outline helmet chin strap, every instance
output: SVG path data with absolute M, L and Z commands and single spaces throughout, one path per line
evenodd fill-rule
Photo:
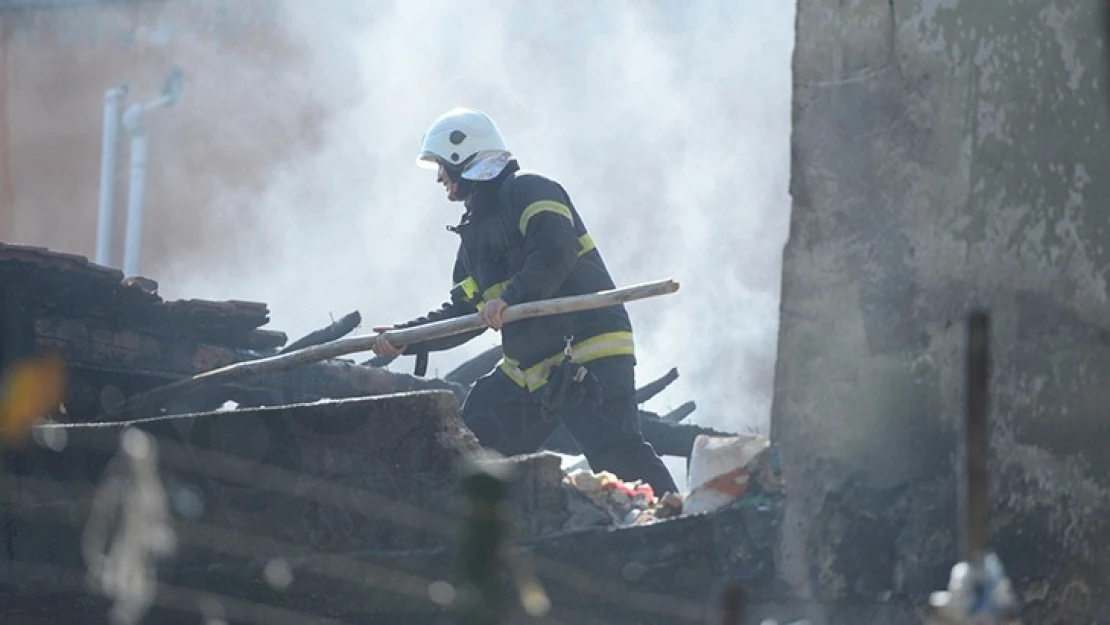
M 453 181 L 453 190 L 452 194 L 453 198 L 460 201 L 464 201 L 470 197 L 474 190 L 476 185 L 475 181 L 460 178 Z
M 471 159 L 467 159 L 467 161 L 457 166 L 449 166 L 441 162 L 441 166 L 451 184 L 451 192 L 448 198 L 454 201 L 464 201 L 470 197 L 474 190 L 476 185 L 475 181 L 462 178 L 462 173 Z

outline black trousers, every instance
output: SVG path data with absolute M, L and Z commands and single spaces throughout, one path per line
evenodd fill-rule
M 635 398 L 634 359 L 628 355 L 600 359 L 585 365 L 600 380 L 603 399 L 600 408 L 586 401 L 562 407 L 554 418 L 544 419 L 541 409 L 541 398 L 546 386 L 531 393 L 516 384 L 499 369 L 478 380 L 463 403 L 462 419 L 484 446 L 506 456 L 536 452 L 562 421 L 575 440 L 594 471 L 608 471 L 625 481 L 642 480 L 651 485 L 657 496 L 679 490 L 665 465 L 642 435 Z

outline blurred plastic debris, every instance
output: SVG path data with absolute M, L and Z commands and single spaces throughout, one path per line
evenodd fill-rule
M 595 525 L 606 525 L 629 526 L 678 515 L 682 510 L 681 498 L 674 494 L 658 500 L 650 486 L 639 481 L 626 482 L 609 472 L 594 473 L 588 470 L 576 470 L 567 474 L 563 481 L 564 489 L 568 492 L 569 506 L 571 517 L 566 524 L 568 528 Z
M 52 424 L 42 424 L 38 427 L 33 427 L 31 430 L 33 439 L 39 446 L 56 452 L 60 452 L 64 450 L 68 442 L 68 436 L 67 431 L 64 425 Z
M 933 625 L 998 625 L 1003 623 L 1014 624 L 1018 623 L 1019 602 L 1000 560 L 994 553 L 988 553 L 977 563 L 960 562 L 952 568 L 947 591 L 934 592 L 930 596 L 927 611 L 928 624 Z
M 8 447 L 21 444 L 35 424 L 59 409 L 65 396 L 66 380 L 66 368 L 63 360 L 53 357 L 38 357 L 23 360 L 11 365 L 0 379 L 0 438 Z
M 728 437 L 700 435 L 695 439 L 690 461 L 688 482 L 692 488 L 685 498 L 684 513 L 692 514 L 717 510 L 751 494 L 778 490 L 782 485 L 773 449 L 768 438 L 757 433 L 747 433 Z
M 445 581 L 439 580 L 431 582 L 428 586 L 428 595 L 430 600 L 437 605 L 445 607 L 452 605 L 456 597 L 456 593 L 453 585 Z
M 564 527 L 611 526 L 622 527 L 645 524 L 674 517 L 717 510 L 741 500 L 756 500 L 761 495 L 778 491 L 783 487 L 775 450 L 766 437 L 756 432 L 727 437 L 699 435 L 695 441 L 689 474 L 694 488 L 684 497 L 673 492 L 657 499 L 649 485 L 638 482 L 627 482 L 608 472 L 593 473 L 587 469 L 570 470 L 562 482 L 568 494 L 568 510 L 570 517 Z
M 293 571 L 289 562 L 282 558 L 276 558 L 268 561 L 264 568 L 263 576 L 268 585 L 275 590 L 284 590 L 293 582 Z
M 551 602 L 538 577 L 535 572 L 530 556 L 527 552 L 510 552 L 506 553 L 511 575 L 517 589 L 519 602 L 526 613 L 533 618 L 541 618 L 547 615 L 551 609 Z
M 137 625 L 155 599 L 156 587 L 155 559 L 173 554 L 176 547 L 176 537 L 169 523 L 168 500 L 158 473 L 156 440 L 138 428 L 130 427 L 122 431 L 119 450 L 110 462 L 94 495 L 91 511 L 82 536 L 82 548 L 90 585 L 113 601 L 108 620 L 114 625 Z
M 173 509 L 182 517 L 190 519 L 199 519 L 203 514 L 205 505 L 202 493 L 196 487 L 189 485 L 184 485 L 171 489 L 171 500 L 173 505 Z
M 224 605 L 217 596 L 204 596 L 198 603 L 198 611 L 202 616 L 201 625 L 228 625 L 225 612 Z

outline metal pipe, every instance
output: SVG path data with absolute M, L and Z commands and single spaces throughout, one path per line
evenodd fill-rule
M 146 114 L 155 109 L 172 107 L 179 98 L 182 86 L 182 71 L 174 67 L 166 81 L 162 95 L 145 104 L 135 103 L 128 107 L 123 116 L 123 123 L 131 135 L 130 150 L 130 173 L 124 257 L 122 270 L 125 276 L 138 276 L 144 213 L 144 203 L 147 156 L 147 133 L 143 121 Z
M 104 0 L 2 0 L 0 3 L 0 14 L 9 13 L 15 13 L 25 11 L 36 11 L 56 9 L 66 9 L 73 8 L 84 5 L 97 5 L 104 4 Z M 140 2 L 152 2 L 155 0 L 130 0 L 131 3 L 136 4 Z
M 106 90 L 104 97 L 104 107 L 99 195 L 96 250 L 96 263 L 107 266 L 111 264 L 112 234 L 116 161 L 121 104 L 128 92 L 126 84 Z
M 141 120 L 141 108 L 136 104 L 128 108 L 128 114 L 132 120 L 129 129 L 131 133 L 130 150 L 130 172 L 124 256 L 122 269 L 125 276 L 139 276 L 139 257 L 142 237 L 146 168 L 147 136 Z

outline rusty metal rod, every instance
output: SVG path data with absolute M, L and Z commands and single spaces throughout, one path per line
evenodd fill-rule
M 989 452 L 989 430 L 990 320 L 986 311 L 974 311 L 968 318 L 966 419 L 964 437 L 964 463 L 962 533 L 964 562 L 974 562 L 985 554 L 987 548 L 989 528 L 988 458 Z

